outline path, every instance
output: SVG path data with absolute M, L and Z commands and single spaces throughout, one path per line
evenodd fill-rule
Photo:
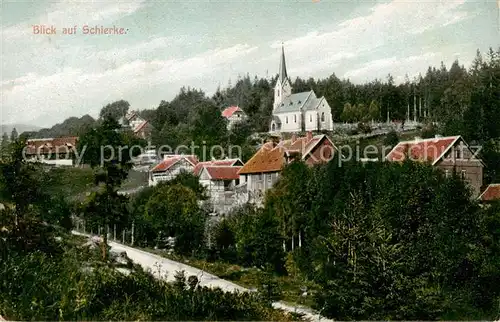
M 125 251 L 128 257 L 136 263 L 140 264 L 145 270 L 150 269 L 153 275 L 158 278 L 165 278 L 169 281 L 175 281 L 174 274 L 178 271 L 184 270 L 187 276 L 192 275 L 197 275 L 200 285 L 213 288 L 218 287 L 225 291 L 233 292 L 235 291 L 246 292 L 251 290 L 240 286 L 194 267 L 165 258 L 157 255 L 112 241 L 108 241 L 112 251 L 117 252 Z M 304 316 L 312 321 L 333 321 L 322 317 L 308 308 L 291 306 L 282 302 L 274 302 L 272 307 L 290 312 L 304 314 Z M 89 236 L 88 234 L 84 234 L 79 232 L 73 231 L 72 233 L 76 235 Z

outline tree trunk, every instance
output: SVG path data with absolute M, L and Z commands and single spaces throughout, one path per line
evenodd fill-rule
M 102 248 L 102 258 L 105 263 L 107 260 L 107 244 L 108 238 L 107 233 L 104 229 L 103 237 Z
M 131 235 L 131 246 L 135 245 L 134 244 L 134 226 L 135 222 L 133 220 L 132 224 Z

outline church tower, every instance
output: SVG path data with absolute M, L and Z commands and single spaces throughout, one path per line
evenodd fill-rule
M 280 61 L 279 72 L 279 76 L 275 86 L 274 93 L 274 100 L 273 109 L 276 109 L 283 101 L 287 97 L 291 95 L 291 91 L 292 89 L 287 75 L 285 59 L 283 43 L 282 46 L 282 51 Z

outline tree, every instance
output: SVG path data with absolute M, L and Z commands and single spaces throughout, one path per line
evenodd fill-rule
M 117 194 L 117 189 L 126 178 L 131 167 L 130 161 L 132 156 L 127 145 L 127 139 L 123 132 L 120 131 L 120 126 L 116 120 L 105 113 L 102 123 L 86 132 L 80 139 L 77 148 L 82 157 L 82 162 L 88 164 L 96 170 L 95 175 L 95 181 L 96 185 L 103 184 L 100 191 L 90 196 L 84 210 L 87 218 L 95 218 L 95 222 L 105 225 L 103 231 L 103 247 L 102 252 L 103 260 L 107 260 L 107 225 L 124 222 L 122 210 L 120 204 L 127 201 Z
M 380 116 L 380 111 L 378 105 L 375 100 L 372 100 L 369 106 L 368 111 L 369 119 L 372 120 L 379 120 Z
M 18 138 L 18 133 L 16 129 L 17 128 L 13 128 L 12 133 L 11 131 L 10 141 L 13 142 L 17 140 Z
M 9 138 L 6 132 L 4 132 L 2 136 L 1 142 L 0 145 L 0 159 L 1 159 L 8 156 L 9 150 L 8 152 L 9 144 Z
M 176 237 L 175 248 L 176 252 L 183 254 L 192 254 L 192 252 L 202 247 L 204 231 L 205 216 L 198 206 L 196 195 L 192 190 L 186 187 L 177 184 L 171 185 L 161 186 L 150 198 L 145 207 L 145 216 L 153 225 L 154 229 L 160 233 L 159 238 L 168 237 Z
M 100 114 L 100 119 L 112 118 L 116 120 L 119 120 L 123 118 L 127 113 L 130 107 L 130 105 L 127 101 L 121 100 L 108 104 L 101 109 Z

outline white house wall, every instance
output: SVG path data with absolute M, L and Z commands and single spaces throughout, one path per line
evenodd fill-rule
M 189 162 L 185 161 L 179 161 L 168 169 L 167 171 L 163 172 L 157 172 L 152 174 L 152 177 L 150 181 L 150 186 L 153 186 L 157 184 L 162 181 L 168 181 L 173 179 L 179 174 L 183 171 L 192 172 L 194 168 Z

